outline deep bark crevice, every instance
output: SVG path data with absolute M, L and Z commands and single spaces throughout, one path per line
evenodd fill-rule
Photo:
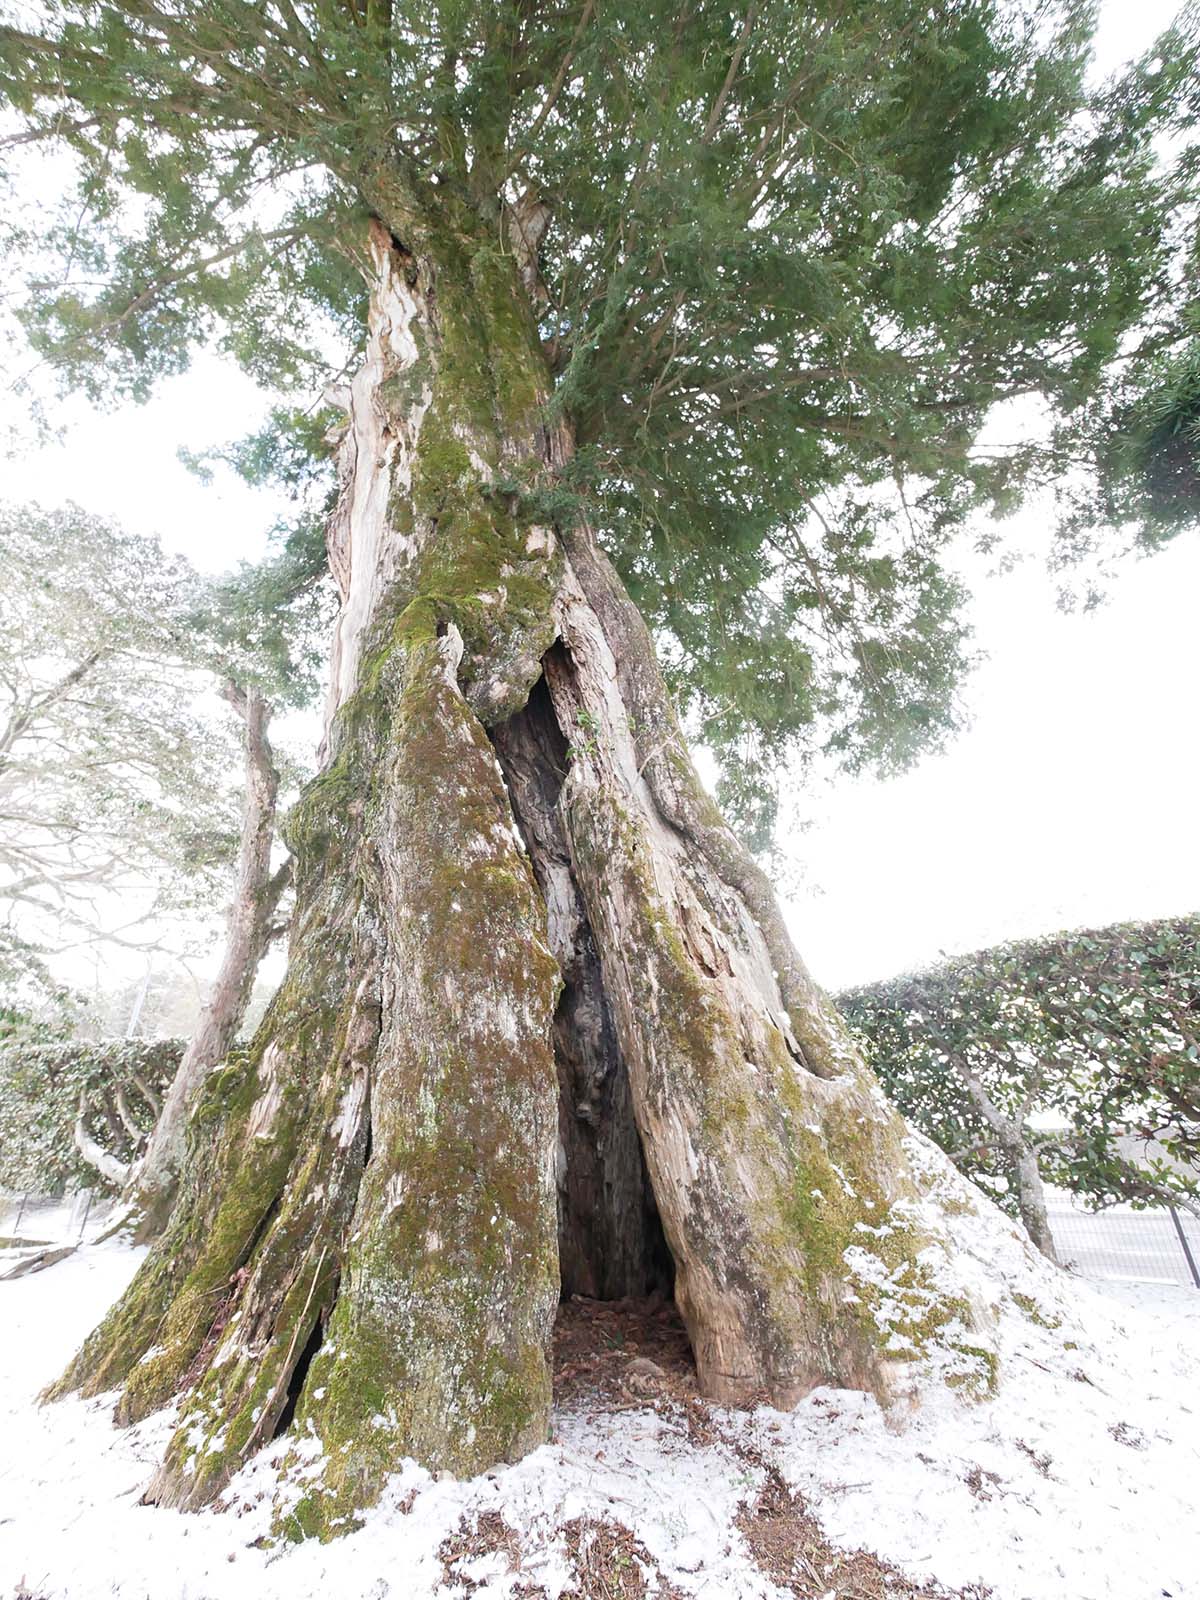
M 261 1242 L 275 1223 L 280 1211 L 283 1199 L 283 1191 L 281 1188 L 263 1211 L 263 1214 L 242 1248 L 235 1263 L 234 1276 L 248 1266 L 252 1260 Z
M 370 1096 L 368 1092 L 364 1113 L 364 1147 L 362 1167 L 363 1175 L 369 1167 L 372 1159 L 374 1145 L 373 1128 L 373 1120 L 371 1115 Z
M 914 1207 L 933 1180 L 792 945 L 766 878 L 718 816 L 692 766 L 643 620 L 586 525 L 555 531 L 497 492 L 498 474 L 539 478 L 571 456 L 567 429 L 542 430 L 548 378 L 515 266 L 493 243 L 416 226 L 417 278 L 377 224 L 368 229 L 371 295 L 365 362 L 352 380 L 327 549 L 341 594 L 322 768 L 289 817 L 298 888 L 287 975 L 248 1053 L 209 1080 L 171 1225 L 54 1392 L 124 1387 L 117 1419 L 136 1420 L 165 1403 L 198 1366 L 150 1497 L 187 1510 L 210 1504 L 244 1462 L 289 1420 L 306 1489 L 277 1507 L 290 1537 L 327 1537 L 353 1526 L 404 1457 L 466 1478 L 545 1443 L 552 1399 L 548 1354 L 559 1295 L 631 1300 L 669 1291 L 686 1326 L 701 1392 L 724 1403 L 790 1404 L 821 1382 L 888 1392 L 895 1349 L 919 1352 L 942 1330 L 960 1353 L 983 1349 L 966 1302 L 932 1278 L 925 1252 L 940 1236 Z
M 284 1404 L 272 1429 L 271 1437 L 276 1440 L 287 1431 L 293 1420 L 312 1363 L 323 1344 L 328 1315 L 318 1316 L 299 1356 L 289 1376 Z M 336 1303 L 338 1288 L 335 1284 L 332 1294 L 332 1303 Z
M 327 1327 L 337 1305 L 343 1284 L 340 1264 L 334 1271 L 332 1283 L 322 1290 L 320 1308 L 297 1356 L 293 1350 L 285 1361 L 286 1389 L 282 1407 L 267 1436 L 273 1441 L 282 1436 L 290 1427 L 303 1394 L 311 1366 L 324 1344 Z M 359 1132 L 351 1147 L 346 1178 L 348 1185 L 344 1202 L 344 1215 L 348 1220 L 356 1214 L 360 1193 L 373 1156 L 373 1125 L 369 1079 L 363 1102 Z M 247 1260 L 252 1259 L 260 1241 L 280 1210 L 282 1199 L 281 1195 L 273 1204 L 262 1224 L 247 1255 Z M 346 1243 L 344 1237 L 336 1254 L 339 1263 L 345 1261 Z M 322 1275 L 319 1261 L 312 1285 L 314 1293 Z M 272 1338 L 281 1336 L 281 1327 L 273 1323 L 269 1332 Z M 356 1163 L 353 1159 L 355 1145 L 361 1147 L 361 1157 Z
M 539 679 L 523 709 L 490 732 L 510 793 L 514 814 L 546 905 L 549 943 L 561 969 L 563 987 L 555 1012 L 553 1038 L 559 1085 L 559 1137 L 558 1170 L 559 1254 L 562 1295 L 611 1300 L 672 1293 L 674 1269 L 648 1175 L 634 1116 L 628 1069 L 621 1052 L 596 943 L 574 875 L 558 811 L 559 797 L 573 753 L 556 717 L 544 678 Z M 570 669 L 562 646 L 552 649 Z

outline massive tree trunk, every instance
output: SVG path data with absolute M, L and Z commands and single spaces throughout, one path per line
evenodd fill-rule
M 245 782 L 237 874 L 221 965 L 197 1027 L 168 1090 L 145 1152 L 125 1176 L 124 1198 L 139 1213 L 138 1239 L 145 1242 L 161 1231 L 171 1210 L 186 1149 L 188 1119 L 201 1086 L 232 1048 L 249 1002 L 255 977 L 272 937 L 277 906 L 291 876 L 289 862 L 271 873 L 279 779 L 267 733 L 271 707 L 254 687 L 245 688 L 227 679 L 222 692 L 242 720 Z
M 353 382 L 329 559 L 342 591 L 325 765 L 288 822 L 298 884 L 288 974 L 251 1048 L 213 1077 L 192 1121 L 192 1148 L 172 1220 L 131 1287 L 58 1386 L 92 1393 L 123 1385 L 119 1417 L 135 1419 L 187 1389 L 177 1431 L 150 1494 L 185 1508 L 209 1502 L 256 1447 L 289 1428 L 307 1488 L 284 1520 L 289 1531 L 327 1534 L 347 1525 L 404 1455 L 462 1474 L 514 1457 L 546 1438 L 550 1401 L 548 1342 L 561 1291 L 610 1296 L 674 1289 L 709 1396 L 787 1404 L 820 1382 L 888 1389 L 890 1369 L 939 1329 L 961 1329 L 968 1309 L 933 1283 L 905 1132 L 793 950 L 766 880 L 715 812 L 692 770 L 642 621 L 587 526 L 554 527 L 536 509 L 570 449 L 565 431 L 544 421 L 549 382 L 528 298 L 528 266 L 464 219 L 431 222 L 382 193 L 370 235 L 370 337 L 365 365 Z

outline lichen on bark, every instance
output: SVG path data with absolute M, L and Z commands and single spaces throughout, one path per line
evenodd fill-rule
M 183 1389 L 180 1421 L 150 1495 L 187 1508 L 209 1503 L 253 1451 L 284 1429 L 292 1440 L 278 1526 L 291 1537 L 329 1536 L 351 1525 L 405 1455 L 462 1474 L 514 1457 L 546 1438 L 550 1408 L 549 1345 L 555 1302 L 564 1281 L 632 1291 L 675 1285 L 705 1391 L 721 1400 L 790 1403 L 818 1382 L 888 1389 L 889 1368 L 945 1334 L 966 1349 L 974 1314 L 927 1267 L 936 1239 L 898 1121 L 792 947 L 767 882 L 708 801 L 691 765 L 643 624 L 586 526 L 546 526 L 511 485 L 550 482 L 570 451 L 565 429 L 546 420 L 549 379 L 517 261 L 453 206 L 432 217 L 384 183 L 370 232 L 370 341 L 352 390 L 328 550 L 342 594 L 323 765 L 287 822 L 298 887 L 286 979 L 244 1060 L 216 1075 L 197 1115 L 179 1203 L 166 1233 L 58 1388 L 125 1386 L 118 1415 L 137 1417 Z
M 732 839 L 716 851 L 699 831 L 716 828 L 704 796 L 685 809 L 694 776 L 675 751 L 671 793 L 664 799 L 652 784 L 638 734 L 674 726 L 647 637 L 609 620 L 578 581 L 573 563 L 563 589 L 560 651 L 547 661 L 547 679 L 561 725 L 590 730 L 576 748 L 560 802 L 575 873 L 597 940 L 632 1086 L 635 1115 L 676 1271 L 675 1293 L 689 1329 L 702 1389 L 725 1401 L 762 1396 L 787 1405 L 820 1382 L 889 1390 L 889 1366 L 961 1312 L 922 1266 L 930 1228 L 911 1208 L 918 1191 L 903 1150 L 904 1126 L 882 1095 L 835 1016 L 796 961 L 785 972 L 753 909 Z M 881 1270 L 854 1272 L 869 1260 Z
M 229 1107 L 211 1109 L 231 1073 L 218 1074 L 196 1124 L 216 1115 L 212 1148 L 195 1147 L 175 1218 L 128 1292 L 62 1381 L 61 1388 L 126 1383 L 118 1413 L 132 1419 L 185 1387 L 184 1408 L 150 1497 L 189 1508 L 211 1501 L 239 1465 L 283 1423 L 345 1442 L 306 1516 L 322 1529 L 378 1491 L 386 1472 L 407 1452 L 462 1472 L 522 1451 L 545 1436 L 549 1407 L 548 1342 L 557 1288 L 554 1182 L 557 1091 L 550 1037 L 559 976 L 545 942 L 544 915 L 481 717 L 505 716 L 524 702 L 550 638 L 561 558 L 552 539 L 494 489 L 495 476 L 540 442 L 532 414 L 544 373 L 531 320 L 504 308 L 499 275 L 516 270 L 481 247 L 414 262 L 378 222 L 371 229 L 373 332 L 363 380 L 353 392 L 330 556 L 344 591 L 325 764 L 289 818 L 288 840 L 297 857 L 297 908 L 286 980 L 256 1039 Z
M 450 637 L 414 649 L 381 782 L 377 901 L 388 919 L 390 964 L 372 1088 L 373 1147 L 349 1242 L 342 1293 L 296 1414 L 299 1433 L 317 1438 L 327 1465 L 292 1515 L 307 1534 L 343 1524 L 403 1455 L 415 1455 L 429 1466 L 467 1473 L 529 1449 L 545 1437 L 551 1396 L 546 1354 L 558 1289 L 553 1162 L 558 1097 L 549 1035 L 558 983 L 533 879 L 512 827 L 505 792 L 489 741 L 457 689 Z

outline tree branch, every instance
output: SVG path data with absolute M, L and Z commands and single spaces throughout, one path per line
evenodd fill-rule
M 756 0 L 751 0 L 742 29 L 736 44 L 727 73 L 712 108 L 701 139 L 703 145 L 710 143 L 716 132 L 729 94 L 734 83 L 754 26 L 757 10 Z
M 81 1091 L 78 1114 L 74 1127 L 74 1142 L 82 1158 L 109 1184 L 119 1188 L 123 1186 L 128 1176 L 129 1167 L 105 1150 L 88 1134 L 86 1126 L 87 1102 L 86 1091 Z

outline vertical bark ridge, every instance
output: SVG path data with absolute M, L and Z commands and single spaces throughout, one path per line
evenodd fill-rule
M 657 664 L 647 626 L 586 523 L 563 530 L 574 576 L 599 620 L 610 648 L 638 762 L 638 770 L 663 821 L 693 844 L 713 871 L 738 897 L 755 921 L 769 954 L 786 1017 L 785 1035 L 793 1058 L 817 1077 L 835 1077 L 860 1061 L 831 1002 L 813 981 L 789 936 L 769 879 L 727 824 L 698 779 Z
M 149 1497 L 188 1509 L 208 1502 L 292 1409 L 296 1459 L 322 1448 L 326 1467 L 290 1514 L 289 1532 L 330 1533 L 373 1497 L 404 1454 L 462 1473 L 520 1454 L 546 1437 L 550 1398 L 548 1347 L 558 1288 L 554 1176 L 558 1095 L 551 1039 L 559 985 L 541 904 L 485 726 L 523 705 L 550 639 L 561 558 L 554 540 L 493 486 L 523 463 L 540 472 L 545 366 L 512 263 L 486 239 L 440 238 L 438 252 L 409 254 L 377 223 L 370 228 L 371 334 L 341 449 L 342 492 L 330 531 L 331 563 L 343 591 L 324 764 L 288 820 L 298 890 L 287 977 L 245 1059 L 215 1075 L 199 1117 L 216 1131 L 196 1148 L 171 1225 L 125 1296 L 65 1376 L 59 1389 L 125 1382 L 120 1418 L 137 1417 L 186 1387 L 180 1421 Z
M 380 1028 L 377 972 L 371 968 L 361 976 L 347 1008 L 340 1044 L 311 1096 L 276 1212 L 243 1271 L 233 1308 L 196 1384 L 189 1393 L 163 1463 L 146 1494 L 151 1501 L 190 1508 L 207 1504 L 255 1449 L 270 1440 L 288 1400 L 290 1383 L 312 1335 L 328 1316 L 336 1296 L 349 1227 L 365 1159 L 368 1086 Z M 270 1136 L 267 1128 L 253 1131 L 256 1138 Z
M 167 1227 L 153 1245 L 133 1281 L 48 1395 L 52 1397 L 76 1389 L 91 1395 L 124 1385 L 116 1419 L 131 1422 L 164 1404 L 192 1378 L 200 1352 L 215 1347 L 210 1335 L 240 1293 L 246 1266 L 269 1233 L 277 1215 L 306 1118 L 312 1083 L 335 1050 L 342 996 L 325 960 L 296 961 L 248 1050 L 234 1053 L 206 1084 L 189 1126 L 189 1146 L 178 1198 Z M 329 941 L 349 940 L 359 904 L 357 895 L 334 906 L 327 896 L 297 907 L 298 928 L 322 926 Z
M 702 1387 L 718 1399 L 740 1402 L 759 1395 L 786 1406 L 820 1382 L 887 1390 L 889 1360 L 960 1314 L 935 1290 L 918 1258 L 929 1240 L 910 1215 L 916 1189 L 903 1148 L 904 1127 L 855 1055 L 833 1012 L 822 1012 L 817 1026 L 833 1033 L 839 1076 L 817 1076 L 792 1030 L 772 949 L 749 905 L 713 866 L 693 835 L 664 818 L 639 741 L 646 706 L 668 706 L 651 652 L 615 626 L 621 657 L 609 640 L 609 622 L 575 578 L 573 555 L 561 590 L 561 648 L 546 658 L 547 683 L 559 725 L 576 733 L 558 807 L 575 877 L 599 949 L 605 985 L 629 1073 L 637 1126 L 676 1271 L 676 1297 L 687 1323 Z M 854 1284 L 850 1261 L 871 1256 L 864 1281 Z M 888 1326 L 877 1316 L 887 1279 Z M 688 765 L 675 781 L 698 784 Z
M 326 1465 L 286 1523 L 292 1532 L 328 1533 L 371 1499 L 404 1454 L 464 1475 L 525 1452 L 546 1438 L 551 1395 L 547 1353 L 558 1290 L 554 1172 L 557 1093 L 550 1039 L 558 982 L 536 886 L 517 837 L 493 748 L 457 688 L 454 631 L 412 659 L 382 777 L 376 871 L 390 954 L 372 1092 L 373 1157 L 361 1188 L 346 1256 L 343 1288 L 296 1410 L 299 1460 L 307 1439 L 319 1445 Z

